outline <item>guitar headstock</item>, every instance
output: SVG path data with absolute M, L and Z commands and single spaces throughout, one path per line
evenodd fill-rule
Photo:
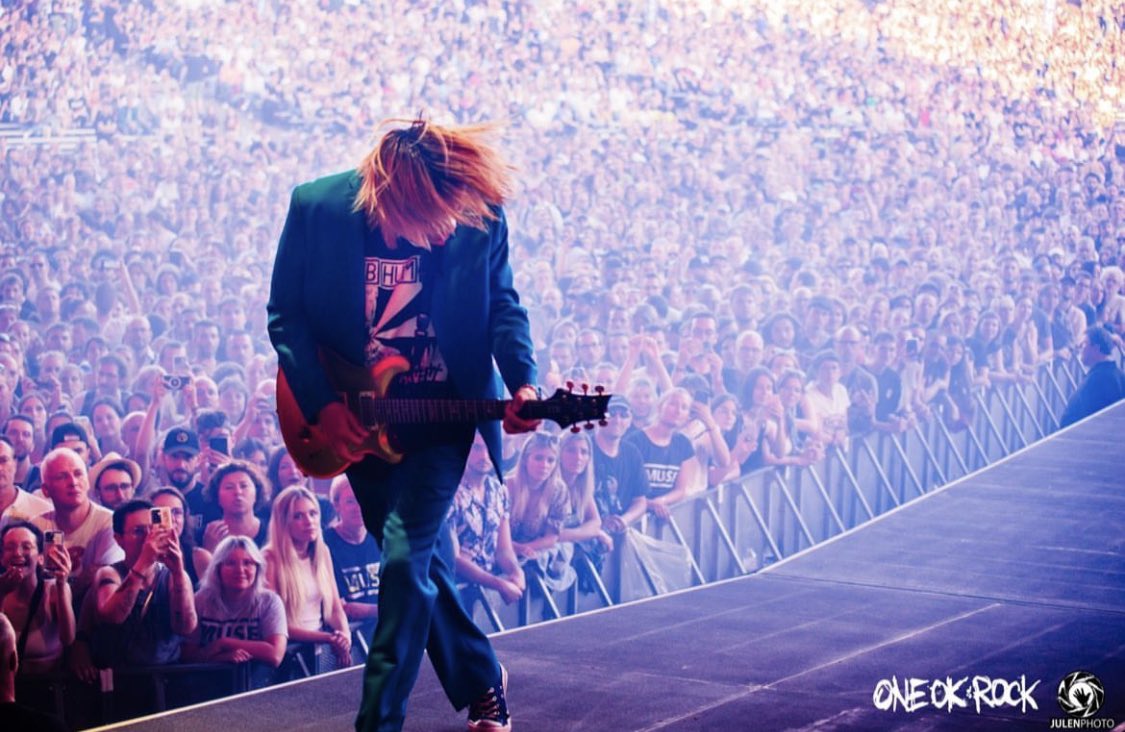
M 557 389 L 550 398 L 525 404 L 525 408 L 534 408 L 533 418 L 545 418 L 555 422 L 563 429 L 575 425 L 574 430 L 579 429 L 578 424 L 584 422 L 587 428 L 592 428 L 594 422 L 604 424 L 610 397 L 601 386 L 594 387 L 591 395 L 589 386 L 584 386 L 581 393 L 575 392 L 573 384 L 568 383 L 569 390 Z

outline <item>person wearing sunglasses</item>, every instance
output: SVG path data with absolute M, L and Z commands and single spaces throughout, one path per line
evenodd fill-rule
M 610 538 L 621 535 L 629 525 L 645 514 L 649 486 L 642 456 L 637 448 L 623 439 L 633 425 L 633 413 L 629 402 L 625 397 L 615 394 L 608 401 L 606 426 L 594 432 L 592 461 L 594 469 L 595 483 L 594 497 L 602 522 L 602 528 Z

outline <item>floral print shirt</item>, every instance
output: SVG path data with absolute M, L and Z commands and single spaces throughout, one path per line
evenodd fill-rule
M 504 518 L 510 515 L 510 503 L 507 487 L 492 475 L 485 475 L 482 498 L 471 487 L 461 484 L 454 497 L 450 512 L 450 522 L 458 539 L 460 550 L 482 569 L 491 572 L 494 565 L 500 526 Z

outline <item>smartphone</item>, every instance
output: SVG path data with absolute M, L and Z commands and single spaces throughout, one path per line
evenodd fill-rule
M 44 532 L 44 540 L 47 547 L 54 545 L 63 546 L 64 533 L 56 530 L 49 530 Z M 57 564 L 50 553 L 45 552 L 45 565 L 48 570 L 52 570 L 57 569 Z
M 208 440 L 209 448 L 213 451 L 223 455 L 229 455 L 229 441 L 226 435 L 212 437 Z
M 169 529 L 173 527 L 171 507 L 167 506 L 151 507 L 151 520 L 153 525 L 164 527 Z

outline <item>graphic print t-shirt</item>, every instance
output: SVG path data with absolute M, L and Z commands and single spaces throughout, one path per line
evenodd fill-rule
M 596 483 L 594 496 L 599 512 L 603 516 L 624 514 L 637 497 L 649 497 L 649 487 L 647 474 L 642 456 L 637 448 L 629 442 L 623 442 L 619 445 L 617 457 L 609 457 L 595 441 L 593 453 L 594 474 Z
M 200 590 L 195 596 L 198 619 L 197 628 L 190 637 L 202 648 L 223 638 L 257 641 L 266 640 L 275 635 L 288 636 L 288 629 L 283 602 L 277 594 L 266 589 L 254 597 L 250 604 L 239 612 L 232 613 L 222 601 L 219 593 Z
M 342 538 L 334 527 L 324 531 L 324 540 L 331 554 L 336 582 L 341 598 L 346 602 L 358 602 L 372 604 L 377 604 L 379 591 L 381 554 L 377 543 L 369 532 L 363 542 L 357 545 L 349 542 Z
M 364 283 L 365 287 L 365 317 L 368 324 L 368 339 L 365 351 L 365 365 L 370 366 L 392 355 L 403 355 L 411 364 L 410 370 L 396 377 L 396 386 L 406 389 L 443 382 L 448 378 L 446 365 L 438 348 L 431 317 L 435 257 L 433 253 L 401 242 L 394 250 L 386 246 L 379 231 L 374 229 L 368 233 L 365 245 Z
M 669 444 L 663 446 L 657 445 L 650 440 L 643 430 L 639 430 L 626 436 L 623 441 L 637 448 L 643 461 L 648 480 L 651 497 L 659 497 L 672 490 L 684 462 L 694 456 L 694 450 L 689 440 L 679 432 L 674 434 Z

